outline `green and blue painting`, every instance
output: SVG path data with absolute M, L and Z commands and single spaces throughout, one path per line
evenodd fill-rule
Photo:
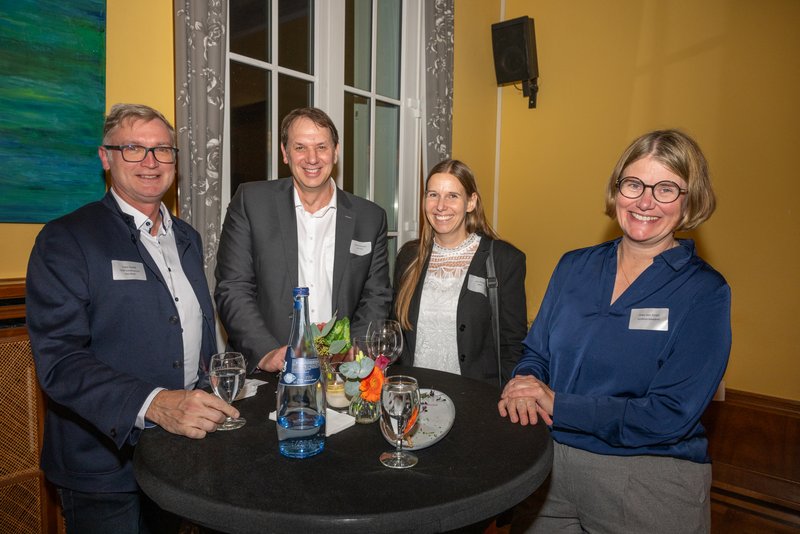
M 0 0 L 0 222 L 47 222 L 103 195 L 105 189 L 104 174 L 96 152 L 101 140 L 105 100 L 105 43 L 106 9 L 105 0 Z

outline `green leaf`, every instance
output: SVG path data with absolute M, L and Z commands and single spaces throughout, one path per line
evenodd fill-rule
M 357 379 L 360 366 L 358 362 L 354 361 L 350 361 L 348 362 L 344 362 L 340 365 L 339 370 L 345 377 L 352 379 Z
M 350 343 L 346 340 L 338 339 L 330 343 L 329 350 L 329 354 L 338 354 L 348 351 Z
M 336 312 L 334 312 L 334 313 L 330 320 L 326 322 L 325 326 L 322 330 L 319 335 L 321 337 L 326 337 L 333 327 L 335 326 L 336 322 Z
M 364 358 L 359 362 L 358 378 L 363 379 L 370 375 L 374 367 L 374 361 L 370 358 Z
M 359 394 L 360 390 L 360 382 L 355 380 L 346 380 L 344 391 L 347 396 L 353 397 Z

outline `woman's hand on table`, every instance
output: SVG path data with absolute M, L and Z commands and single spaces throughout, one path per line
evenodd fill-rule
M 168 432 L 196 439 L 204 438 L 208 433 L 216 430 L 218 425 L 228 417 L 239 418 L 238 410 L 214 395 L 201 390 L 163 390 L 156 394 L 146 412 L 145 418 L 160 426 Z
M 525 375 L 512 378 L 502 392 L 501 399 L 498 403 L 498 410 L 501 416 L 508 417 L 514 423 L 520 423 L 521 425 L 536 424 L 540 417 L 547 425 L 552 425 L 552 418 L 555 393 L 544 383 L 532 376 Z

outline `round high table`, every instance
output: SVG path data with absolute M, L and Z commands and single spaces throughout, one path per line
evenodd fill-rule
M 498 387 L 452 374 L 419 368 L 392 366 L 389 374 L 408 374 L 417 378 L 421 388 L 432 388 L 447 394 L 455 405 L 455 424 L 444 438 L 427 448 L 415 451 L 420 461 L 415 467 L 399 470 L 386 468 L 377 460 L 381 453 L 394 448 L 383 438 L 378 424 L 357 424 L 327 438 L 324 452 L 306 459 L 289 459 L 279 454 L 275 421 L 268 420 L 268 413 L 275 410 L 276 375 L 259 374 L 257 378 L 268 381 L 253 397 L 235 403 L 248 424 L 237 430 L 212 433 L 199 441 L 171 434 L 158 427 L 144 431 L 136 448 L 134 462 L 137 481 L 146 494 L 164 509 L 215 530 L 232 533 L 301 532 L 444 532 L 480 522 L 512 507 L 533 492 L 550 473 L 553 451 L 548 429 L 543 423 L 524 427 L 499 416 L 496 405 L 499 398 Z

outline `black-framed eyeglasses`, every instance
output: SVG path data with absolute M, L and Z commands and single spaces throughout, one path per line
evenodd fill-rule
M 616 185 L 620 193 L 626 198 L 635 199 L 641 197 L 647 188 L 651 189 L 655 200 L 661 203 L 671 203 L 677 200 L 681 194 L 689 193 L 687 189 L 682 189 L 677 183 L 670 181 L 662 181 L 652 185 L 646 185 L 639 178 L 632 177 L 617 178 Z
M 103 149 L 116 150 L 120 151 L 124 161 L 129 162 L 142 162 L 147 156 L 148 152 L 152 152 L 154 157 L 158 162 L 168 164 L 175 163 L 178 148 L 166 146 L 146 147 L 139 145 L 103 145 Z

